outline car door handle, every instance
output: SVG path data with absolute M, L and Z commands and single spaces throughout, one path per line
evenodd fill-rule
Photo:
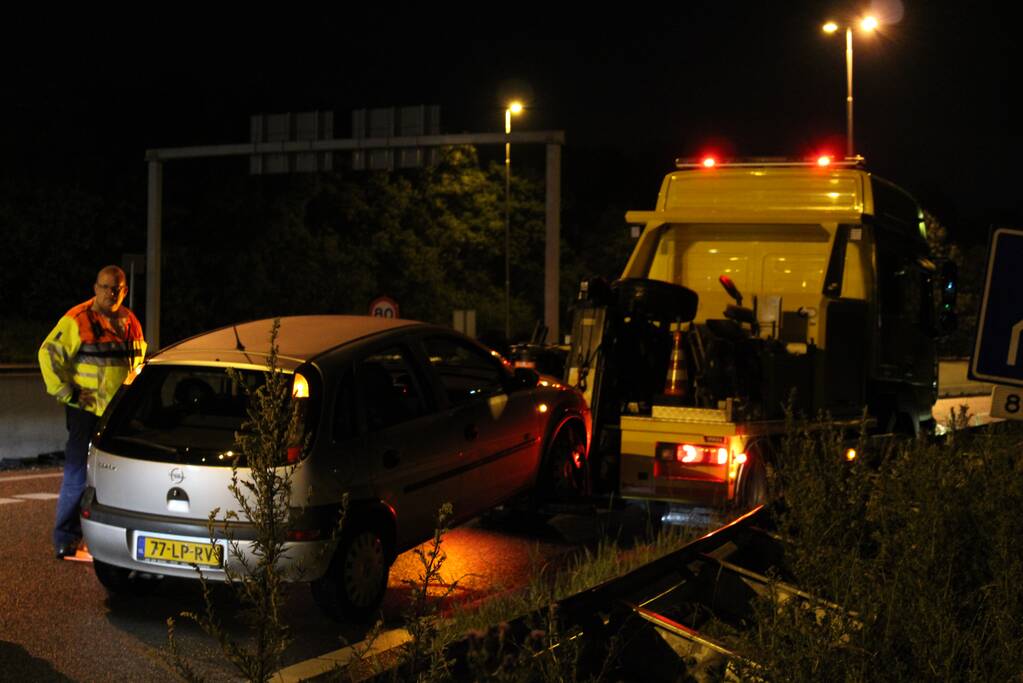
M 388 450 L 383 453 L 382 460 L 383 466 L 388 469 L 396 467 L 400 463 L 400 458 L 398 452 L 394 450 Z
M 472 441 L 476 439 L 479 434 L 478 430 L 474 424 L 470 424 L 465 427 L 464 431 L 464 435 L 467 440 Z

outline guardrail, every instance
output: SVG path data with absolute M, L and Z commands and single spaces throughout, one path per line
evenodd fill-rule
M 38 363 L 10 363 L 8 364 L 0 364 L 0 375 L 9 374 L 27 374 L 29 373 L 38 374 L 40 371 Z
M 41 455 L 62 451 L 67 437 L 64 409 L 59 403 L 46 393 L 38 365 L 33 363 L 0 365 L 0 433 L 3 437 L 0 441 L 0 461 L 26 463 Z

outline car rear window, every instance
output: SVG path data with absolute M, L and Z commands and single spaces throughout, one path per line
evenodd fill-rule
M 97 442 L 98 447 L 109 453 L 140 459 L 187 464 L 223 466 L 242 465 L 242 455 L 237 450 L 235 435 L 247 418 L 248 394 L 264 384 L 264 372 L 249 370 L 235 370 L 232 377 L 225 368 L 193 366 L 148 365 L 117 400 Z

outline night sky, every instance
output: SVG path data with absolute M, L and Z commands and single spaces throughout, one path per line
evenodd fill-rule
M 844 37 L 821 32 L 824 19 L 850 17 L 855 12 L 812 2 L 759 3 L 698 2 L 667 5 L 573 6 L 573 16 L 551 17 L 556 5 L 508 5 L 507 16 L 496 15 L 500 5 L 466 5 L 462 14 L 433 15 L 389 6 L 387 13 L 332 12 L 317 7 L 235 8 L 232 16 L 182 8 L 168 16 L 71 16 L 10 22 L 0 52 L 8 65 L 0 131 L 4 172 L 75 178 L 108 174 L 133 179 L 126 186 L 144 191 L 144 149 L 247 141 L 249 114 L 320 109 L 335 111 L 335 135 L 348 137 L 352 109 L 425 103 L 441 105 L 442 132 L 500 131 L 504 101 L 511 94 L 523 95 L 530 109 L 514 123 L 516 130 L 562 129 L 567 135 L 565 186 L 581 183 L 589 165 L 571 161 L 602 156 L 603 182 L 618 185 L 631 208 L 651 208 L 661 178 L 677 156 L 693 156 L 711 148 L 722 155 L 807 157 L 821 150 L 844 152 L 845 116 Z M 1023 151 L 1017 124 L 1021 111 L 1009 97 L 1019 89 L 1009 12 L 984 3 L 904 2 L 873 3 L 883 22 L 877 35 L 855 37 L 856 140 L 869 168 L 912 190 L 963 242 L 983 241 L 992 222 L 1023 224 L 1023 201 L 1015 186 Z

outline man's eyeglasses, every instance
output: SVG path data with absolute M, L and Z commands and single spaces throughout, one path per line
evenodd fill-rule
M 97 287 L 108 292 L 113 295 L 116 296 L 125 291 L 128 288 L 124 285 L 107 285 L 99 283 L 95 283 Z

